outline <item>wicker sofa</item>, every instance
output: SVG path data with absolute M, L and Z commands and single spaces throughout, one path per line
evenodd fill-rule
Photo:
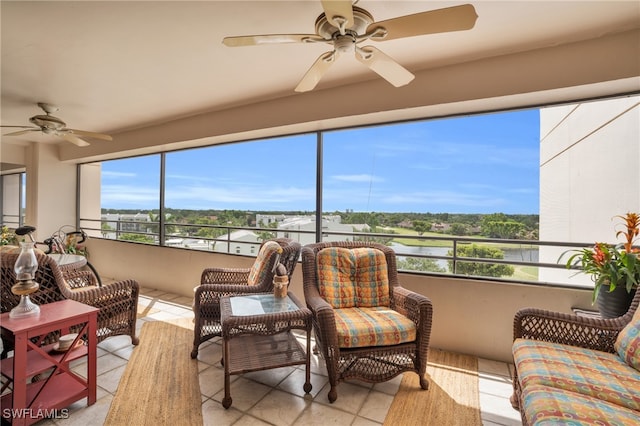
M 629 310 L 624 316 L 612 319 L 592 318 L 528 308 L 519 311 L 514 318 L 514 341 L 512 349 L 515 371 L 513 383 L 514 391 L 511 402 L 515 409 L 520 409 L 523 425 L 633 425 L 640 424 L 640 312 L 637 308 L 640 301 L 640 292 L 637 292 Z

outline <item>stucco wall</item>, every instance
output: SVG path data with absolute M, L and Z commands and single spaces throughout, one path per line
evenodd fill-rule
M 571 313 L 571 307 L 589 308 L 591 293 L 586 290 L 573 290 L 527 285 L 509 284 L 487 281 L 458 279 L 446 277 L 427 277 L 414 274 L 400 274 L 400 283 L 405 287 L 428 296 L 434 305 L 434 313 L 431 346 L 439 348 L 507 362 L 511 360 L 511 345 L 514 313 L 521 308 L 530 306 Z M 93 239 L 89 241 L 90 259 L 102 276 L 117 279 L 134 278 L 142 286 L 174 293 L 189 297 L 193 297 L 193 287 L 198 283 L 202 269 L 210 266 L 233 267 L 249 267 L 253 258 L 120 242 L 109 240 Z M 290 290 L 303 299 L 302 270 L 299 264 L 295 271 Z

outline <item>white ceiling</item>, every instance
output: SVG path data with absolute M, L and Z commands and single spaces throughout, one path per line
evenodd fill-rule
M 28 118 L 41 112 L 35 102 L 47 102 L 60 106 L 57 115 L 71 128 L 108 133 L 116 133 L 168 120 L 245 104 L 297 95 L 293 90 L 306 71 L 320 54 L 329 49 L 325 44 L 287 44 L 229 48 L 221 43 L 223 37 L 233 35 L 288 33 L 314 33 L 314 22 L 323 9 L 319 0 L 289 1 L 131 1 L 81 2 L 49 1 L 1 1 L 1 101 L 0 120 L 2 125 L 30 125 Z M 378 42 L 376 46 L 413 72 L 450 64 L 562 44 L 640 27 L 640 1 L 472 1 L 479 17 L 473 30 Z M 376 21 L 462 4 L 466 2 L 361 0 L 357 4 L 371 13 Z M 322 79 L 316 91 L 380 77 L 353 59 L 343 56 Z M 0 142 L 27 140 L 60 143 L 59 139 L 33 132 L 24 137 L 1 137 Z

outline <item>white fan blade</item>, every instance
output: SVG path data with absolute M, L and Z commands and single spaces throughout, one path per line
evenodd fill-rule
M 296 92 L 304 92 L 313 90 L 322 77 L 328 69 L 335 61 L 337 55 L 335 51 L 331 51 L 323 54 L 318 58 L 304 76 L 295 89 Z
M 98 133 L 80 130 L 74 129 L 64 129 L 67 131 L 73 134 L 78 135 L 85 136 L 93 138 L 98 139 L 109 141 L 113 140 L 112 136 L 105 134 Z
M 353 9 L 351 0 L 322 0 L 321 3 L 327 19 L 333 25 L 341 30 L 341 34 L 344 34 L 344 29 L 351 28 L 354 24 Z
M 478 17 L 474 7 L 470 4 L 462 5 L 393 18 L 385 21 L 375 22 L 369 25 L 366 32 L 368 33 L 378 27 L 384 28 L 387 32 L 386 36 L 382 37 L 371 37 L 371 40 L 382 41 L 428 34 L 432 34 L 446 32 L 467 30 L 473 28 Z
M 16 136 L 24 134 L 35 131 L 39 131 L 42 129 L 38 128 L 26 128 L 26 130 L 22 130 L 4 134 L 4 136 Z M 19 127 L 17 126 L 6 126 L 9 127 Z
M 405 85 L 412 81 L 415 77 L 413 74 L 403 67 L 390 57 L 379 50 L 372 46 L 366 46 L 364 47 L 357 47 L 355 56 L 357 60 L 364 64 L 396 87 L 400 87 Z
M 87 142 L 70 133 L 61 133 L 57 135 L 59 136 L 67 141 L 72 143 L 80 147 L 83 147 L 91 145 Z
M 226 37 L 222 40 L 224 45 L 231 47 L 247 46 L 254 45 L 267 44 L 290 43 L 321 42 L 328 42 L 325 39 L 315 34 L 272 34 L 270 35 L 258 35 L 240 36 Z

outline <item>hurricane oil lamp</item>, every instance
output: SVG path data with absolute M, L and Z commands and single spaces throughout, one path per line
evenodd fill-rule
M 31 301 L 29 295 L 38 290 L 39 284 L 34 281 L 35 275 L 38 265 L 34 250 L 34 242 L 20 242 L 21 250 L 14 266 L 17 281 L 11 288 L 12 293 L 20 296 L 20 303 L 10 311 L 9 318 L 20 318 L 38 315 L 40 311 L 40 307 Z

